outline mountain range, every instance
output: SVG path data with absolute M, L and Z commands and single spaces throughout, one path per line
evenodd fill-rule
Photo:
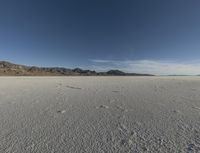
M 72 69 L 60 67 L 45 67 L 27 66 L 18 64 L 14 64 L 10 62 L 4 61 L 0 61 L 0 76 L 154 76 L 150 74 L 126 73 L 119 70 L 110 70 L 106 72 L 98 72 L 90 70 L 83 70 L 79 68 Z

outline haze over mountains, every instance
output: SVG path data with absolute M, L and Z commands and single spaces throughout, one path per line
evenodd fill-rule
M 4 61 L 0 61 L 0 75 L 3 76 L 110 76 L 108 75 L 113 76 L 154 76 L 150 74 L 126 73 L 118 70 L 110 70 L 106 72 L 98 72 L 90 70 L 83 70 L 79 68 L 72 69 L 60 67 L 44 67 L 28 66 L 16 64 L 14 64 L 10 62 Z

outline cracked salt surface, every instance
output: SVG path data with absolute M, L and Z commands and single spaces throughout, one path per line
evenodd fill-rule
M 183 153 L 196 153 L 200 152 L 200 100 L 200 78 L 198 77 L 0 77 L 0 153 L 25 153 L 29 152 L 40 153 L 60 153 L 67 152 L 71 153 L 90 152 L 112 152 L 116 153 L 133 152 L 141 153 L 145 152 L 168 153 L 172 153 L 176 152 Z

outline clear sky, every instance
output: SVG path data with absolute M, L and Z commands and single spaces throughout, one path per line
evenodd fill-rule
M 95 69 L 99 71 L 116 68 L 129 72 L 136 72 L 162 74 L 200 74 L 200 0 L 0 0 L 0 59 L 22 64 L 44 66 L 62 66 L 72 68 L 77 67 Z

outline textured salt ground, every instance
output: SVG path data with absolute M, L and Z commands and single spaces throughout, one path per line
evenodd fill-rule
M 129 152 L 138 153 L 142 152 L 163 153 L 188 153 L 196 153 L 200 152 L 200 78 L 196 77 L 0 77 L 0 153 L 61 153 L 66 152 L 77 153 L 86 152 L 105 153 L 122 153 Z

